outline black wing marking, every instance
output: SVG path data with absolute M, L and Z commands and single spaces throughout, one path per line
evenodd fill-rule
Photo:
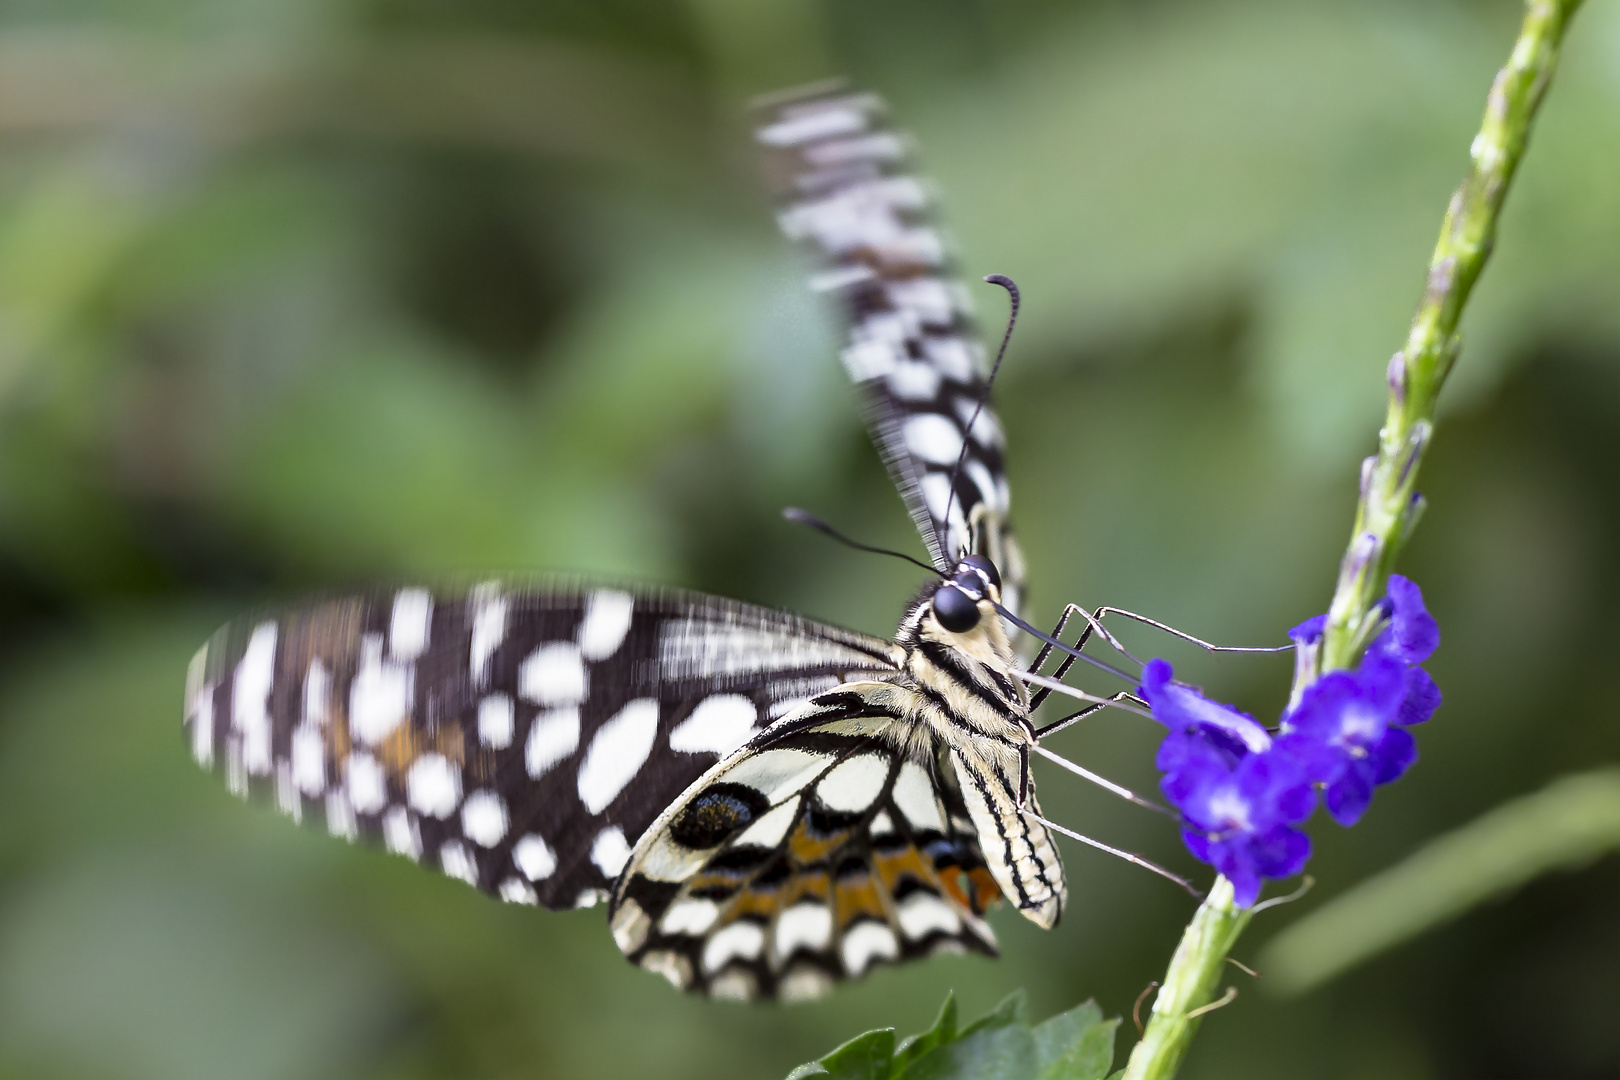
M 788 723 L 792 730 L 766 732 L 708 773 L 648 832 L 616 890 L 611 917 L 615 938 L 630 960 L 687 990 L 722 998 L 813 998 L 881 963 L 895 963 L 945 952 L 996 953 L 995 938 L 982 913 L 999 895 L 942 753 L 928 729 L 895 718 L 856 683 L 819 696 L 813 712 Z
M 263 797 L 293 817 L 323 823 L 333 834 L 375 841 L 509 900 L 562 908 L 602 900 L 645 828 L 716 761 L 818 693 L 849 679 L 893 673 L 890 643 L 751 605 L 686 592 L 605 587 L 558 581 L 511 589 L 493 582 L 468 591 L 436 595 L 420 588 L 349 598 L 226 627 L 195 657 L 188 682 L 185 724 L 194 755 L 240 795 Z
M 848 328 L 842 361 L 867 398 L 867 424 L 936 565 L 948 574 L 962 554 L 972 551 L 992 557 L 1002 573 L 1004 603 L 1016 612 L 1023 587 L 1024 565 L 1007 525 L 1009 491 L 1004 469 L 1004 437 L 994 411 L 985 402 L 985 354 L 974 327 L 968 294 L 954 272 L 946 240 L 934 221 L 934 199 L 927 185 L 915 176 L 909 140 L 887 127 L 884 105 L 873 95 L 821 90 L 766 104 L 756 138 L 767 148 L 768 179 L 780 203 L 779 220 L 786 235 L 810 248 L 826 268 L 812 280 L 812 288 L 838 295 Z M 967 451 L 952 495 L 951 475 L 966 441 Z

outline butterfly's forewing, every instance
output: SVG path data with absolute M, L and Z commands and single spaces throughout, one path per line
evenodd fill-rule
M 422 588 L 335 600 L 302 611 L 228 626 L 193 660 L 185 718 L 190 745 L 199 762 L 223 774 L 232 790 L 276 802 L 286 814 L 324 824 L 334 834 L 371 840 L 510 900 L 573 908 L 602 898 L 646 827 L 709 767 L 807 698 L 851 678 L 893 671 L 891 644 L 759 607 L 691 593 L 550 582 L 510 589 L 497 583 L 436 595 Z
M 946 240 L 936 222 L 930 188 L 914 174 L 908 139 L 888 128 L 882 102 L 873 95 L 831 91 L 789 97 L 763 106 L 757 137 L 766 149 L 768 180 L 780 205 L 779 220 L 785 233 L 810 249 L 823 267 L 811 286 L 836 298 L 847 329 L 842 361 L 866 397 L 868 426 L 938 569 L 950 573 L 961 554 L 972 551 L 994 559 L 1003 579 L 1003 603 L 1016 612 L 1023 588 L 1023 561 L 1007 526 L 1009 491 L 1004 469 L 1002 429 L 985 396 L 986 357 L 974 325 L 967 291 L 955 275 Z M 951 479 L 965 442 L 967 448 L 953 491 Z
M 820 996 L 843 979 L 859 978 L 873 966 L 949 952 L 995 953 L 995 937 L 981 915 L 998 894 L 949 768 L 927 734 L 873 706 L 885 691 L 880 683 L 846 685 L 817 698 L 808 718 L 765 733 L 711 770 L 649 830 L 617 888 L 611 913 L 615 938 L 630 959 L 684 989 L 727 998 Z

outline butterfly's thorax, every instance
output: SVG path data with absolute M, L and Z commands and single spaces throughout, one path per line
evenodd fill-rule
M 966 735 L 979 735 L 1012 745 L 1027 741 L 1028 696 L 1021 682 L 1012 675 L 1018 663 L 998 618 L 985 618 L 970 632 L 958 635 L 943 629 L 931 616 L 927 599 L 917 601 L 902 620 L 895 639 L 903 654 L 901 679 L 914 693 L 913 717 L 930 725 L 946 741 Z

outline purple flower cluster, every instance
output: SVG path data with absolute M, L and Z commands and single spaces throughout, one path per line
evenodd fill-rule
M 1381 607 L 1387 626 L 1369 646 L 1355 671 L 1333 671 L 1312 682 L 1285 712 L 1276 732 L 1269 731 L 1251 716 L 1206 698 L 1197 689 L 1173 682 L 1171 665 L 1157 658 L 1144 667 L 1140 693 L 1169 730 L 1156 757 L 1163 793 L 1182 815 L 1184 843 L 1196 858 L 1212 865 L 1233 883 L 1238 905 L 1248 907 L 1257 899 L 1262 879 L 1289 877 L 1303 869 L 1311 850 L 1309 838 L 1298 828 L 1315 810 L 1319 793 L 1330 815 L 1342 825 L 1352 825 L 1364 814 L 1374 787 L 1400 778 L 1416 758 L 1415 742 L 1407 728 L 1428 719 L 1440 703 L 1440 692 L 1421 664 L 1438 646 L 1439 631 L 1414 583 L 1393 575 Z M 1300 648 L 1312 648 L 1319 643 L 1326 617 L 1319 615 L 1289 632 Z

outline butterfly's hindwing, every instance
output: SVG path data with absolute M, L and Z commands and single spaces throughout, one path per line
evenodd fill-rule
M 713 764 L 812 696 L 851 678 L 894 671 L 890 643 L 750 605 L 673 590 L 636 590 L 556 582 L 526 589 L 487 584 L 467 592 L 435 595 L 421 588 L 347 599 L 227 627 L 195 659 L 187 686 L 187 737 L 199 762 L 222 773 L 233 792 L 273 801 L 285 812 L 346 837 L 369 839 L 509 900 L 569 908 L 603 899 L 647 825 Z
M 757 137 L 767 150 L 768 179 L 780 203 L 779 221 L 786 235 L 810 248 L 824 268 L 811 285 L 838 298 L 847 333 L 842 361 L 867 398 L 867 419 L 876 443 L 939 569 L 948 573 L 963 552 L 988 555 L 1002 572 L 1004 604 L 1017 612 L 1024 579 L 1022 558 L 1007 526 L 1009 491 L 1004 469 L 1004 436 L 993 409 L 985 400 L 985 354 L 974 326 L 968 294 L 954 273 L 947 241 L 936 223 L 932 191 L 914 175 L 909 140 L 887 127 L 883 103 L 873 95 L 823 90 L 766 105 Z M 963 461 L 953 489 L 951 479 L 960 456 Z
M 860 977 L 873 966 L 950 952 L 996 953 L 994 934 L 981 916 L 1000 894 L 979 852 L 977 837 L 933 738 L 871 701 L 860 683 L 824 694 L 785 731 L 768 731 L 706 774 L 646 835 L 618 887 L 610 914 L 616 940 L 630 959 L 685 989 L 724 998 L 771 996 L 798 999 L 820 996 L 841 980 Z

